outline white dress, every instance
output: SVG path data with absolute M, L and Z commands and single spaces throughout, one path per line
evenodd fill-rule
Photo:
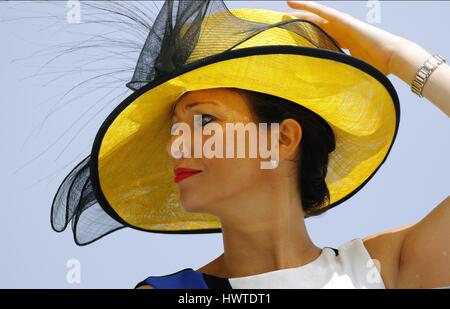
M 191 268 L 187 268 L 171 274 L 162 276 L 151 276 L 139 283 L 136 287 L 143 285 L 150 285 L 157 289 L 210 289 L 214 288 L 227 289 L 291 289 L 346 288 L 367 288 L 384 289 L 385 287 L 379 271 L 364 245 L 362 239 L 357 238 L 343 244 L 336 249 L 328 247 L 323 248 L 320 256 L 308 264 L 298 267 L 277 270 L 244 277 L 226 278 L 219 277 L 199 272 Z
M 332 288 L 344 288 L 355 289 L 360 288 L 381 289 L 385 288 L 381 275 L 379 271 L 364 245 L 362 239 L 356 238 L 339 246 L 337 256 L 333 248 L 325 247 L 318 258 L 308 264 L 298 267 L 277 270 L 255 275 L 228 279 L 233 289 L 258 289 L 271 288 L 275 289 L 302 288 L 323 288 L 327 289 Z

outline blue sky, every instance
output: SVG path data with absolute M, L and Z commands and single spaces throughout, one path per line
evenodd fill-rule
M 116 232 L 89 246 L 79 248 L 73 241 L 71 231 L 58 234 L 51 230 L 49 218 L 52 199 L 60 183 L 73 166 L 88 154 L 99 125 L 108 114 L 126 95 L 124 83 L 111 81 L 110 86 L 97 93 L 85 87 L 83 96 L 76 95 L 61 97 L 77 81 L 83 81 L 91 70 L 109 63 L 107 59 L 80 67 L 77 59 L 66 58 L 64 64 L 71 72 L 57 79 L 57 68 L 48 67 L 39 69 L 53 54 L 42 54 L 43 49 L 84 39 L 84 34 L 98 33 L 98 25 L 68 24 L 65 19 L 67 11 L 65 0 L 51 3 L 40 2 L 32 3 L 13 2 L 0 4 L 0 36 L 3 42 L 0 51 L 0 86 L 1 92 L 0 133 L 1 140 L 0 183 L 2 218 L 0 241 L 1 245 L 0 288 L 130 288 L 149 275 L 167 274 L 187 267 L 198 268 L 222 253 L 221 235 L 173 235 L 153 234 L 127 229 Z M 360 192 L 340 206 L 319 217 L 306 220 L 310 234 L 317 246 L 337 246 L 349 240 L 415 222 L 421 219 L 449 194 L 450 150 L 450 126 L 447 117 L 431 103 L 412 94 L 408 86 L 396 77 L 389 76 L 399 95 L 401 107 L 400 127 L 396 142 L 387 160 L 370 182 Z M 382 1 L 381 6 L 381 21 L 377 26 L 416 42 L 431 52 L 439 53 L 450 60 L 450 44 L 441 29 L 450 29 L 450 3 L 442 1 Z M 333 1 L 324 3 L 365 20 L 368 12 L 367 1 Z M 229 7 L 249 7 L 266 8 L 281 11 L 292 11 L 284 1 L 225 1 Z M 67 279 L 67 262 L 74 259 L 79 261 L 81 269 L 81 283 L 70 283 Z M 132 77 L 125 72 L 121 77 L 125 80 Z M 128 65 L 136 61 L 131 53 Z M 110 61 L 111 67 L 118 65 Z

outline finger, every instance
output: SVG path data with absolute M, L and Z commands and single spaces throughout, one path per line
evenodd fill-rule
M 296 18 L 304 19 L 320 26 L 325 27 L 328 23 L 329 22 L 325 19 L 315 14 L 308 12 L 289 12 L 287 14 Z
M 346 18 L 347 14 L 326 6 L 313 1 L 287 1 L 288 6 L 292 8 L 304 10 L 311 12 L 325 19 L 330 20 L 341 20 Z
M 330 25 L 329 21 L 315 14 L 308 12 L 299 12 L 293 11 L 295 12 L 291 12 L 285 13 L 288 15 L 297 18 L 304 19 L 313 23 L 322 28 L 324 31 L 333 36 L 334 39 L 337 40 L 335 28 L 333 30 L 334 26 Z M 347 48 L 341 39 L 339 42 L 340 47 L 344 49 Z

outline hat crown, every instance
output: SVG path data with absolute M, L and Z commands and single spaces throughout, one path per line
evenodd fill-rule
M 195 1 L 171 1 L 167 0 L 163 5 L 154 22 L 138 59 L 132 79 L 127 85 L 131 90 L 137 90 L 149 83 L 188 64 L 235 49 L 253 47 L 275 45 L 290 45 L 331 50 L 337 52 L 344 53 L 336 41 L 318 26 L 306 20 L 296 19 L 284 13 L 269 10 L 250 8 L 235 9 L 229 10 L 222 0 L 216 1 L 205 0 Z

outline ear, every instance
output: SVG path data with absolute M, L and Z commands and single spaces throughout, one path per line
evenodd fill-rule
M 285 119 L 280 123 L 279 128 L 280 139 L 279 140 L 280 160 L 286 159 L 291 160 L 295 159 L 297 155 L 297 151 L 302 137 L 302 128 L 300 124 L 296 120 L 289 118 L 290 119 Z

